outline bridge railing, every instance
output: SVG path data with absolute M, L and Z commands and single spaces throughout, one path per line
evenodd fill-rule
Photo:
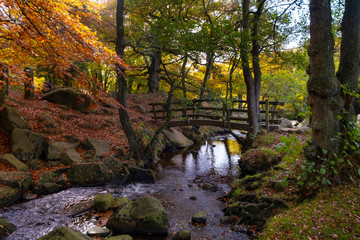
M 247 113 L 247 104 L 246 100 L 235 99 L 231 101 L 226 101 L 222 99 L 196 99 L 194 100 L 190 100 L 172 101 L 170 107 L 172 114 L 172 118 L 183 121 L 196 120 L 200 124 L 202 119 L 205 125 L 207 120 L 213 120 L 222 121 L 225 128 L 231 123 L 237 122 L 246 123 L 248 122 Z M 279 122 L 277 118 L 279 111 L 276 106 L 284 105 L 284 102 L 264 100 L 259 102 L 260 103 L 261 123 L 264 128 L 268 130 L 275 129 Z M 153 118 L 156 122 L 164 120 L 166 117 L 166 108 L 165 110 L 166 103 L 150 103 L 154 115 Z

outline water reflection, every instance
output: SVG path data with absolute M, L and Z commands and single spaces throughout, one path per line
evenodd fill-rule
M 199 146 L 195 146 L 192 148 L 187 149 L 180 153 L 173 156 L 166 157 L 160 161 L 157 167 L 158 177 L 161 179 L 168 176 L 164 176 L 163 170 L 169 168 L 173 168 L 182 171 L 185 178 L 190 179 L 200 175 L 211 174 L 215 174 L 223 176 L 235 177 L 239 174 L 238 167 L 238 161 L 240 158 L 240 153 L 241 149 L 239 144 L 233 138 L 227 137 L 223 137 L 212 141 L 207 141 Z

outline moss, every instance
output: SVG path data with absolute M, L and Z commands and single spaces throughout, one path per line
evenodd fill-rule
M 273 145 L 276 139 L 276 138 L 275 134 L 271 133 L 264 133 L 266 134 L 259 135 L 259 136 L 255 141 L 251 147 L 258 148 L 266 146 Z
M 94 205 L 97 210 L 101 212 L 103 212 L 107 211 L 110 207 L 114 199 L 113 195 L 109 193 L 105 193 L 103 194 L 99 194 L 95 196 L 94 201 Z
M 0 219 L 0 239 L 4 239 L 8 236 L 13 232 L 17 229 L 16 228 L 15 225 L 12 224 L 8 222 L 1 218 Z
M 267 148 L 260 148 L 260 156 L 259 156 L 261 161 L 264 162 L 268 163 L 269 162 L 273 162 L 277 161 L 279 154 L 275 151 L 271 149 Z

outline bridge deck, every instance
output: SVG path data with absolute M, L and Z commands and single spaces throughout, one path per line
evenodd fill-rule
M 217 120 L 199 119 L 194 119 L 192 120 L 171 120 L 168 125 L 169 127 L 188 126 L 204 126 L 202 125 L 221 127 L 227 128 L 226 122 L 221 120 Z M 248 131 L 249 127 L 248 123 L 229 122 L 231 129 L 234 129 Z M 269 125 L 269 131 L 271 131 L 279 129 L 279 125 Z

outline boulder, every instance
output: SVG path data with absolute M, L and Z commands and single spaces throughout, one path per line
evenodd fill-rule
M 0 157 L 0 162 L 2 162 L 4 164 L 9 165 L 17 169 L 18 170 L 23 171 L 27 171 L 29 170 L 28 166 L 15 157 L 13 154 L 5 154 Z
M 172 239 L 173 240 L 191 240 L 191 232 L 189 231 L 180 231 L 176 233 Z
M 28 161 L 32 159 L 36 159 L 40 158 L 46 147 L 46 140 L 43 134 L 36 133 L 26 129 L 15 128 L 12 132 L 11 137 L 11 152 L 19 159 L 23 161 Z
M 70 165 L 74 163 L 80 163 L 82 161 L 82 157 L 81 156 L 74 148 L 71 148 L 66 150 L 62 153 L 61 162 L 65 165 Z
M 39 238 L 38 240 L 81 240 L 91 240 L 93 239 L 79 232 L 67 227 L 61 227 L 54 230 L 48 234 L 44 236 Z
M 119 197 L 115 199 L 111 205 L 112 210 L 113 209 L 117 209 L 122 207 L 131 202 L 130 201 L 127 197 Z
M 141 233 L 163 234 L 167 234 L 168 232 L 169 225 L 167 217 L 164 208 L 159 200 L 153 197 L 147 196 L 136 199 L 133 204 L 133 207 L 130 214 L 136 220 L 137 224 L 136 232 Z
M 47 160 L 50 161 L 57 161 L 62 159 L 62 155 L 65 150 L 64 148 L 60 146 L 55 142 L 50 142 L 47 147 L 45 154 Z
M 180 132 L 175 129 L 172 128 L 169 130 L 164 129 L 163 132 L 165 136 L 170 142 L 173 145 L 177 148 L 186 148 L 192 145 L 193 145 L 193 141 L 192 141 L 186 137 Z
M 218 186 L 215 185 L 210 183 L 206 183 L 204 184 L 203 184 L 202 188 L 207 191 L 216 192 L 218 190 Z
M 57 192 L 62 189 L 66 188 L 68 184 L 64 173 L 67 169 L 59 169 L 59 170 L 43 172 L 40 176 L 38 181 L 33 188 L 35 193 L 40 194 L 49 194 Z
M 87 138 L 83 144 L 82 143 L 82 147 L 86 150 L 91 150 L 95 152 L 95 156 L 102 156 L 108 152 L 109 152 L 110 148 L 110 143 L 106 141 L 99 140 L 94 138 Z
M 56 88 L 46 93 L 42 98 L 44 100 L 58 104 L 65 105 L 71 108 L 82 111 L 87 112 L 95 111 L 96 109 L 96 102 L 89 95 L 78 92 L 73 89 L 69 88 Z
M 90 228 L 87 232 L 87 235 L 93 237 L 106 237 L 111 233 L 109 229 L 108 228 L 95 226 L 95 227 Z
M 1 218 L 0 219 L 0 239 L 6 239 L 10 234 L 16 230 L 16 226 L 11 223 L 10 223 L 5 220 Z
M 192 216 L 192 223 L 195 223 L 206 224 L 207 218 L 208 213 L 205 211 L 201 211 L 197 213 Z
M 107 240 L 133 240 L 133 238 L 129 235 L 117 235 L 119 236 L 115 236 L 107 238 L 105 239 Z
M 80 142 L 57 142 L 57 145 L 66 149 L 76 149 L 80 144 Z
M 135 219 L 131 216 L 131 211 L 133 207 L 133 203 L 131 202 L 120 208 L 118 208 L 110 217 L 107 222 L 106 227 L 113 230 L 117 232 L 129 233 L 133 233 L 136 232 L 137 223 Z
M 3 126 L 7 132 L 11 133 L 15 128 L 25 129 L 29 129 L 28 125 L 27 125 L 22 117 L 18 111 L 14 108 L 9 106 L 5 106 L 3 109 L 2 114 L 2 118 Z
M 292 121 L 286 118 L 281 118 L 279 119 L 280 121 L 280 126 L 284 128 L 293 128 L 293 126 L 294 126 Z
M 120 160 L 117 159 L 113 157 L 108 158 L 99 160 L 99 161 L 103 162 L 109 171 L 110 173 L 110 178 L 112 182 L 119 184 L 123 184 L 127 180 L 129 173 Z
M 309 119 L 307 118 L 305 119 L 298 124 L 297 127 L 300 128 L 306 128 L 310 127 Z
M 87 200 L 85 201 L 79 202 L 71 205 L 67 207 L 66 206 L 65 213 L 66 215 L 72 217 L 74 217 L 89 211 L 93 208 L 94 204 L 93 200 Z
M 268 170 L 268 169 L 277 164 L 281 161 L 281 158 L 277 152 L 268 148 L 260 148 L 256 149 L 252 149 L 245 153 L 239 161 L 239 165 L 241 169 L 242 175 L 247 175 L 247 174 L 251 175 L 260 172 Z
M 148 108 L 147 110 L 143 105 L 140 104 L 136 104 L 134 108 L 135 108 L 136 111 L 142 114 L 144 114 L 148 112 Z
M 155 183 L 156 181 L 155 175 L 154 171 L 153 171 L 149 169 L 145 169 L 134 167 L 129 167 L 128 170 L 130 174 L 129 178 L 131 182 L 148 183 Z
M 158 234 L 162 235 L 168 233 L 169 225 L 168 220 L 163 207 L 160 201 L 153 197 L 147 196 L 136 199 L 134 202 L 127 203 L 124 207 L 120 208 L 115 212 L 111 215 L 107 223 L 107 227 L 117 232 L 131 233 L 150 234 Z
M 73 164 L 70 168 L 68 172 L 68 176 L 69 180 L 72 185 L 78 185 L 82 186 L 87 185 L 101 185 L 106 184 L 106 183 L 109 179 L 109 172 L 105 165 L 103 163 L 99 162 L 90 162 L 88 163 L 79 163 Z
M 48 194 L 56 193 L 57 192 L 61 190 L 61 186 L 55 183 L 47 182 L 49 183 L 45 183 L 42 185 L 45 193 Z
M 18 201 L 21 195 L 20 191 L 17 189 L 12 188 L 8 186 L 0 186 L 0 208 L 4 207 L 5 206 L 10 205 Z
M 101 212 L 106 212 L 110 207 L 114 199 L 113 195 L 110 193 L 102 193 L 104 194 L 99 194 L 95 196 L 94 201 L 94 205 L 96 209 L 97 210 Z
M 25 193 L 29 189 L 32 184 L 32 176 L 30 173 L 20 172 L 0 172 L 0 184 L 1 184 L 15 188 L 19 189 L 22 193 Z

